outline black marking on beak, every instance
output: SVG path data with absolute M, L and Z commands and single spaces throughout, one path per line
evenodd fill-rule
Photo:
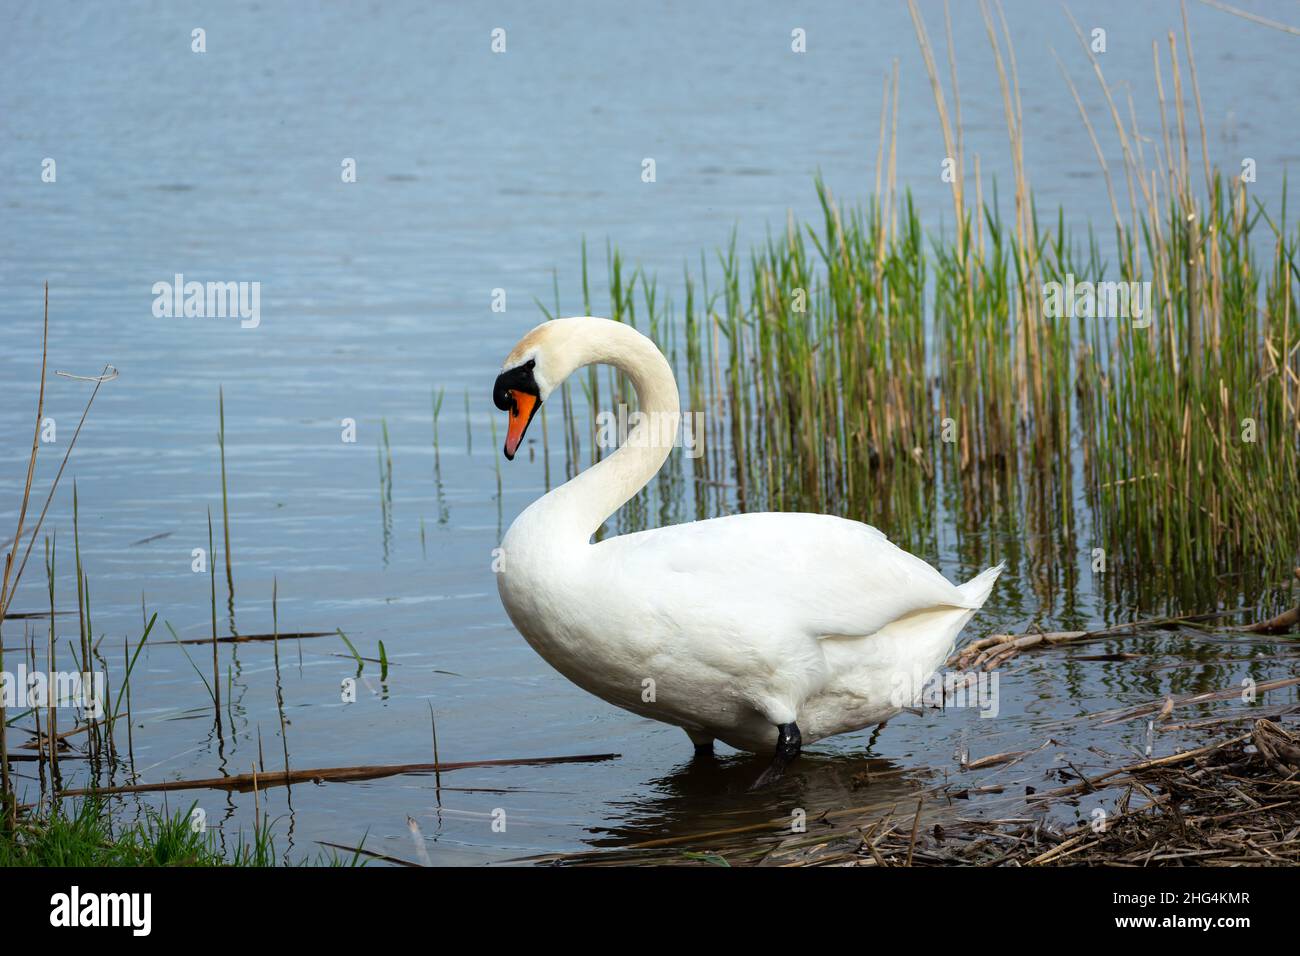
M 512 391 L 519 390 L 540 398 L 540 393 L 534 377 L 535 360 L 531 359 L 525 363 L 504 371 L 498 375 L 493 388 L 493 400 L 496 407 L 504 411 L 512 411 L 514 407 Z
M 542 402 L 534 375 L 535 360 L 530 361 L 501 373 L 494 384 L 493 399 L 496 407 L 509 412 L 510 417 L 506 441 L 503 451 L 507 460 L 513 460 L 526 431 Z M 526 400 L 521 403 L 519 395 L 526 396 Z

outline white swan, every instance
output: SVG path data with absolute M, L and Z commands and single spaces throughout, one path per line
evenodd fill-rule
M 510 619 L 532 647 L 567 679 L 618 707 L 684 728 L 699 752 L 710 749 L 715 738 L 743 751 L 774 751 L 774 760 L 755 786 L 777 779 L 803 743 L 881 723 L 918 699 L 923 684 L 944 661 L 962 628 L 985 602 L 1002 567 L 990 568 L 963 585 L 954 585 L 925 562 L 891 544 L 883 533 L 863 523 L 816 513 L 745 513 L 591 541 L 596 529 L 655 475 L 671 451 L 679 420 L 679 396 L 671 367 L 652 341 L 628 326 L 598 317 L 551 320 L 530 331 L 510 352 L 494 385 L 494 403 L 510 415 L 504 454 L 511 460 L 540 404 L 575 370 L 592 363 L 610 364 L 630 376 L 644 416 L 619 450 L 531 504 L 514 522 L 504 538 L 498 587 Z

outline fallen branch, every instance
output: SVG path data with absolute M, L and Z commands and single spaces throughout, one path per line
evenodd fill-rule
M 1116 768 L 1066 787 L 1032 794 L 1025 798 L 1030 802 L 1041 802 L 1075 794 L 1127 783 L 1133 774 L 1156 768 L 1179 764 L 1219 751 L 1228 746 L 1250 740 L 1253 734 L 1245 734 L 1202 747 L 1140 762 L 1129 766 Z
M 215 642 L 222 643 L 271 642 L 277 640 L 283 641 L 327 636 L 331 636 L 336 632 L 289 632 L 277 634 L 263 634 L 222 636 L 215 638 Z M 214 638 L 210 637 L 183 639 L 167 643 L 176 643 L 188 645 L 204 645 L 213 643 Z
M 1177 699 L 1165 698 L 1157 702 L 1152 702 L 1133 708 L 1103 711 L 1087 715 L 1087 719 L 1103 718 L 1097 726 L 1106 726 L 1156 714 L 1167 716 L 1176 708 L 1196 704 L 1235 699 L 1241 696 L 1244 690 L 1243 686 L 1232 686 L 1218 691 L 1209 691 L 1182 697 Z M 1279 678 L 1254 685 L 1252 689 L 1257 695 L 1300 684 L 1300 676 L 1291 678 Z
M 1157 627 L 1177 623 L 1211 619 L 1226 616 L 1231 612 L 1212 613 L 1149 619 L 1092 630 L 1024 633 L 1016 635 L 997 634 L 972 642 L 949 659 L 948 666 L 961 670 L 982 667 L 986 672 L 1023 650 L 1043 644 L 1052 645 L 1139 633 Z
M 1281 634 L 1290 632 L 1300 626 L 1300 604 L 1293 608 L 1265 621 L 1247 625 L 1242 625 L 1226 628 L 1226 630 L 1264 634 Z M 1300 567 L 1296 567 L 1295 571 L 1296 577 L 1300 579 Z
M 481 767 L 544 765 L 599 762 L 616 759 L 622 755 L 611 753 L 552 757 L 494 759 L 445 763 L 421 763 L 394 765 L 370 765 L 336 768 L 324 768 L 242 774 L 224 777 L 105 787 L 63 790 L 58 794 L 65 797 L 204 789 L 216 789 L 245 792 L 305 782 L 321 783 L 368 780 L 403 774 L 423 774 Z
M 1014 761 L 1032 752 L 1025 750 L 1020 750 L 994 754 L 971 761 L 963 766 L 965 770 L 976 770 Z
M 1025 650 L 1042 645 L 1055 645 L 1122 636 L 1134 636 L 1149 630 L 1174 624 L 1209 620 L 1244 613 L 1246 609 L 1147 619 L 1093 630 L 1073 631 L 1035 632 L 1019 634 L 997 634 L 971 642 L 948 659 L 947 666 L 960 670 L 979 668 L 990 671 Z M 1224 626 L 1225 631 L 1265 634 L 1283 634 L 1300 627 L 1300 604 L 1289 610 L 1264 621 L 1243 625 Z M 1296 577 L 1300 579 L 1300 568 L 1295 568 Z
M 1287 776 L 1300 772 L 1300 743 L 1279 725 L 1269 720 L 1262 719 L 1256 722 L 1252 740 L 1260 754 L 1275 770 Z

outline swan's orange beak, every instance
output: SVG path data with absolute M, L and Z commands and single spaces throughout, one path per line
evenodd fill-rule
M 509 394 L 511 398 L 507 436 L 504 447 L 505 456 L 509 461 L 513 459 L 529 425 L 541 403 L 538 397 L 527 392 L 516 389 Z

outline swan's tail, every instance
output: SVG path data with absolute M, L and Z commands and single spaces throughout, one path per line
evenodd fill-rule
M 979 609 L 987 600 L 996 581 L 1006 566 L 1004 561 L 996 566 L 987 569 L 968 581 L 956 587 L 964 599 L 963 606 L 975 610 Z

